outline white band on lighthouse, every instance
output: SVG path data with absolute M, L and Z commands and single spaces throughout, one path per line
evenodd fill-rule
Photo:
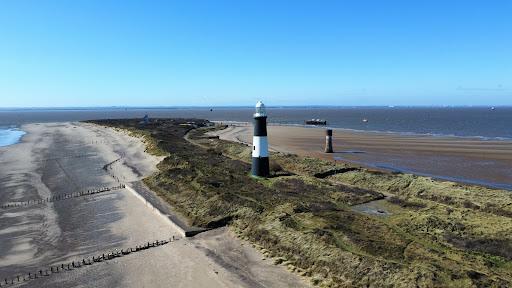
M 253 144 L 252 157 L 268 157 L 268 146 L 267 137 L 265 136 L 253 136 Z

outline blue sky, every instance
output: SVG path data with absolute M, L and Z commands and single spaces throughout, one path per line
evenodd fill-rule
M 341 1 L 89 1 L 42 1 L 6 0 L 0 2 L 0 107 L 102 106 L 253 105 L 259 98 L 272 105 L 512 105 L 512 1 Z

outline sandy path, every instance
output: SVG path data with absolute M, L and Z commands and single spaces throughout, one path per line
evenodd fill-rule
M 289 126 L 268 126 L 269 145 L 271 149 L 283 152 L 314 156 L 330 160 L 335 157 L 369 166 L 405 171 L 423 175 L 434 176 L 445 179 L 512 189 L 512 141 L 489 141 L 472 138 L 417 136 L 400 135 L 387 133 L 367 133 L 344 130 L 335 130 L 333 138 L 335 154 L 323 154 L 325 139 L 324 129 Z M 245 143 L 252 143 L 252 127 L 245 125 L 239 126 L 235 125 L 216 133 L 223 139 Z
M 263 261 L 261 254 L 237 240 L 226 230 L 211 231 L 185 240 L 164 218 L 160 217 L 142 201 L 126 188 L 102 193 L 35 205 L 20 207 L 0 209 L 0 279 L 8 278 L 67 262 L 80 260 L 117 249 L 133 247 L 150 241 L 168 239 L 174 235 L 181 240 L 115 259 L 33 280 L 14 286 L 61 287 L 286 287 L 304 287 L 303 281 L 296 276 L 289 273 L 282 267 L 271 265 L 270 260 Z M 102 187 L 110 187 L 139 180 L 145 175 L 152 173 L 160 159 L 146 154 L 142 142 L 123 133 L 89 124 L 75 123 L 26 124 L 22 129 L 29 132 L 18 145 L 0 148 L 0 206 L 8 203 L 38 200 L 59 195 Z M 108 172 L 102 169 L 104 165 L 118 159 L 111 166 Z

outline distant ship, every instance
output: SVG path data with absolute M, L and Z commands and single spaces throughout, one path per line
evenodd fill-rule
M 367 117 L 366 119 L 365 117 L 362 121 L 362 122 L 367 123 L 368 121 Z
M 306 120 L 305 123 L 307 125 L 327 125 L 327 121 L 322 119 L 309 119 L 311 120 Z
M 491 110 L 495 110 L 496 108 L 495 107 L 491 107 Z

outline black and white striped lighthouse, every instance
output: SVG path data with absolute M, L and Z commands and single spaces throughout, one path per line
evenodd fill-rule
M 254 132 L 253 139 L 252 162 L 252 175 L 260 177 L 269 177 L 269 156 L 268 152 L 267 131 L 267 122 L 266 124 L 267 117 L 265 109 L 265 105 L 259 100 L 256 105 L 256 112 L 254 115 Z

